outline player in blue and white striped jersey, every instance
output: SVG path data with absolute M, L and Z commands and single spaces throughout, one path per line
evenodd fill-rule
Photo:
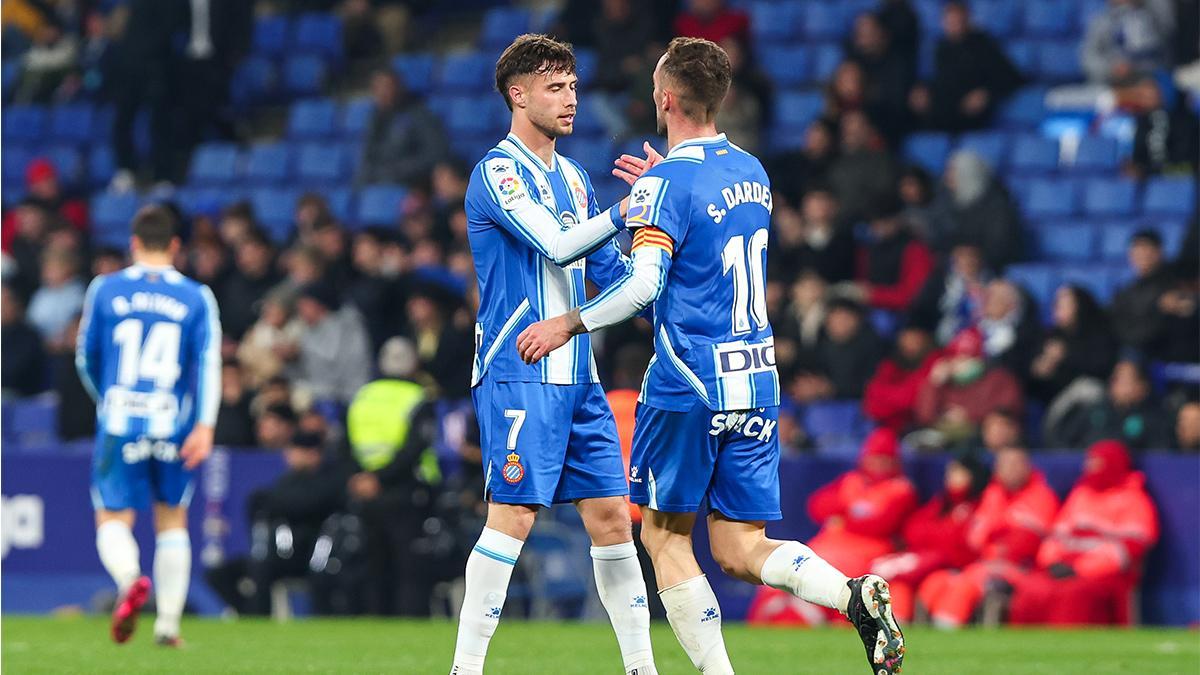
M 135 628 L 138 611 L 149 595 L 150 580 L 141 573 L 138 546 L 131 532 L 137 510 L 152 501 L 157 535 L 153 570 L 157 601 L 156 641 L 163 646 L 179 646 L 180 619 L 187 595 L 191 558 L 186 511 L 193 491 L 192 470 L 210 454 L 220 398 L 221 333 L 216 302 L 210 289 L 176 271 L 171 265 L 180 247 L 174 215 L 159 206 L 143 207 L 132 223 L 131 253 L 134 264 L 122 271 L 96 278 L 87 290 L 76 352 L 76 366 L 82 381 L 97 403 L 97 428 L 91 487 L 97 525 L 97 546 L 101 561 L 119 587 L 120 595 L 113 614 L 112 635 L 117 642 L 126 642 Z
M 764 521 L 780 519 L 778 419 L 779 385 L 765 294 L 765 271 L 772 203 L 770 183 L 759 161 L 717 133 L 716 117 L 732 79 L 728 55 L 711 41 L 676 37 L 654 71 L 654 99 L 660 130 L 667 135 L 670 151 L 658 164 L 637 166 L 626 223 L 634 231 L 631 269 L 625 278 L 579 308 L 528 327 L 516 340 L 523 362 L 534 364 L 570 339 L 628 319 L 654 303 L 655 357 L 648 369 L 637 411 L 630 468 L 632 501 L 642 506 L 642 539 L 653 560 L 661 595 L 671 626 L 697 669 L 708 674 L 733 675 L 721 633 L 719 605 L 695 558 L 691 539 L 698 507 L 707 503 L 709 539 L 713 555 L 724 571 L 741 580 L 785 590 L 802 599 L 842 611 L 859 632 L 873 675 L 898 674 L 903 660 L 903 637 L 891 611 L 888 583 L 874 574 L 850 580 L 800 542 L 767 539 Z
M 625 276 L 630 264 L 611 239 L 623 228 L 627 199 L 602 211 L 586 171 L 576 162 L 555 152 L 555 139 L 571 133 L 577 104 L 575 62 L 570 46 L 545 36 L 519 36 L 497 61 L 496 83 L 512 114 L 511 133 L 483 157 L 471 175 L 466 197 L 469 239 L 480 284 L 472 392 L 480 427 L 488 521 L 466 565 L 466 584 L 452 674 L 481 675 L 488 644 L 498 622 L 512 571 L 540 507 L 574 501 L 593 544 L 591 551 L 598 592 L 613 624 L 627 673 L 654 675 L 645 584 L 637 559 L 625 497 L 628 490 L 613 416 L 599 383 L 589 335 L 567 341 L 535 367 L 523 364 L 515 349 L 515 338 L 527 325 L 585 302 L 587 280 L 603 290 Z

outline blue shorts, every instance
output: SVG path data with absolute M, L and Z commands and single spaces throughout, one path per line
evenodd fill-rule
M 663 512 L 693 513 L 707 497 L 709 510 L 718 512 L 731 519 L 743 521 L 781 520 L 779 485 L 778 407 L 761 408 L 737 413 L 711 411 L 698 401 L 689 412 L 674 412 L 638 404 L 630 470 L 632 502 Z
M 188 505 L 193 491 L 192 472 L 184 467 L 178 453 L 186 434 L 170 439 L 154 439 L 143 436 L 112 436 L 102 431 L 97 434 L 97 445 L 93 456 L 91 488 L 94 509 L 117 510 L 146 508 L 151 500 L 171 506 Z
M 614 418 L 602 388 L 597 384 L 561 385 L 521 382 L 496 382 L 486 377 L 472 392 L 481 433 L 481 445 L 485 476 L 485 497 L 497 503 L 547 506 L 579 499 L 627 495 L 628 491 Z

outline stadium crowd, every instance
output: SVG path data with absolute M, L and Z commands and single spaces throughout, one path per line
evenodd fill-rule
M 941 175 L 905 161 L 899 149 L 912 132 L 982 130 L 1025 78 L 996 39 L 973 22 L 968 3 L 945 2 L 938 26 L 922 25 L 908 0 L 886 0 L 856 17 L 824 93 L 823 107 L 795 149 L 776 152 L 770 135 L 774 79 L 756 62 L 749 14 L 720 0 L 651 3 L 567 1 L 550 30 L 598 55 L 591 103 L 609 136 L 621 140 L 654 136 L 649 74 L 667 39 L 678 34 L 714 39 L 729 51 L 736 72 L 721 124 L 733 141 L 766 159 L 775 190 L 767 294 L 786 402 L 781 428 L 787 452 L 817 452 L 800 412 L 824 401 L 857 400 L 876 429 L 864 442 L 859 468 L 810 498 L 810 516 L 823 527 L 812 548 L 850 575 L 875 570 L 892 578 L 910 617 L 919 603 L 940 624 L 969 621 L 989 591 L 1009 594 L 1013 621 L 1076 620 L 1044 614 L 1046 607 L 1074 608 L 1077 597 L 1109 602 L 1083 618 L 1125 621 L 1140 559 L 1156 538 L 1153 509 L 1133 467 L 1141 450 L 1200 451 L 1200 404 L 1194 384 L 1162 384 L 1156 363 L 1200 363 L 1200 244 L 1195 211 L 1174 259 L 1155 228 L 1136 229 L 1127 243 L 1129 278 L 1105 305 L 1085 284 L 1063 284 L 1044 307 L 1004 270 L 1030 257 L 1029 229 L 1008 184 L 973 150 L 955 151 Z M 174 206 L 187 237 L 176 267 L 214 289 L 224 329 L 222 402 L 215 442 L 235 449 L 283 452 L 288 472 L 252 500 L 250 515 L 264 548 L 212 571 L 213 584 L 241 612 L 266 612 L 272 582 L 295 575 L 313 576 L 321 612 L 428 613 L 433 570 L 459 570 L 466 555 L 453 532 L 479 529 L 482 478 L 472 422 L 450 442 L 437 411 L 468 398 L 476 300 L 463 199 L 473 157 L 456 156 L 441 117 L 382 60 L 398 47 L 420 44 L 419 28 L 434 2 L 258 2 L 271 11 L 335 10 L 342 16 L 347 68 L 372 97 L 367 133 L 354 175 L 356 184 L 396 183 L 409 189 L 394 219 L 351 228 L 317 189 L 298 200 L 287 238 L 273 237 L 249 202 L 213 205 L 190 214 Z M 148 186 L 168 205 L 196 144 L 208 138 L 246 138 L 252 126 L 230 113 L 229 80 L 249 46 L 251 2 L 208 0 L 202 30 L 184 2 L 5 2 L 5 57 L 23 64 L 10 100 L 47 103 L 86 99 L 115 105 L 113 192 Z M 24 166 L 25 197 L 3 211 L 3 387 L 5 398 L 57 393 L 61 439 L 85 438 L 93 434 L 94 410 L 70 364 L 87 280 L 123 267 L 125 251 L 93 241 L 88 203 L 45 157 Z M 1196 172 L 1199 133 L 1187 99 L 1161 72 L 1198 61 L 1195 1 L 1111 0 L 1091 19 L 1082 48 L 1084 70 L 1135 120 L 1134 149 L 1121 170 L 1132 177 Z M 599 353 L 603 382 L 636 385 L 650 353 L 649 326 L 639 322 L 608 330 Z M 1027 447 L 1087 449 L 1086 473 L 1062 506 L 1028 464 Z M 912 451 L 951 451 L 945 490 L 923 505 L 902 471 L 900 445 Z M 150 162 L 139 167 L 131 131 L 140 108 L 150 114 Z M 938 34 L 931 76 L 919 77 L 921 33 Z M 451 444 L 459 469 L 442 474 L 431 448 Z M 185 48 L 139 25 L 183 25 Z M 779 617 L 766 591 L 757 604 L 765 621 Z M 273 533 L 282 525 L 291 531 L 286 552 Z M 184 97 L 171 86 L 182 77 L 190 84 Z M 786 609 L 811 621 L 810 609 Z

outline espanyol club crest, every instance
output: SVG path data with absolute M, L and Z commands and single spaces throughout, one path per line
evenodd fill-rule
M 507 462 L 502 468 L 501 474 L 506 482 L 510 484 L 517 484 L 524 478 L 524 470 L 520 462 L 520 455 L 514 452 L 507 455 Z
M 583 186 L 576 182 L 572 182 L 571 186 L 574 198 L 579 208 L 586 208 L 587 204 L 587 196 Z

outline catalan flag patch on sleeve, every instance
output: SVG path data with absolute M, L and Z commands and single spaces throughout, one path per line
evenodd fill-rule
M 637 229 L 634 234 L 632 246 L 632 250 L 636 251 L 639 247 L 646 246 L 651 246 L 659 248 L 664 251 L 669 256 L 673 256 L 673 242 L 669 235 L 656 227 L 650 226 Z

